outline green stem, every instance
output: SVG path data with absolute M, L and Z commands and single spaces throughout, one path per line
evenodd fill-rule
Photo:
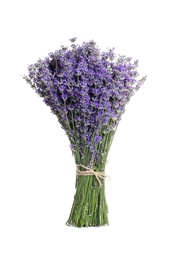
M 102 180 L 102 184 L 101 189 L 98 182 L 95 176 L 78 176 L 76 191 L 72 208 L 69 218 L 66 224 L 78 227 L 99 226 L 107 225 L 109 224 L 108 219 L 107 212 L 108 214 L 108 209 L 105 196 L 105 192 L 104 181 Z
M 72 207 L 69 218 L 66 224 L 78 227 L 98 226 L 109 225 L 108 216 L 108 208 L 105 195 L 105 181 L 100 178 L 102 185 L 101 188 L 95 176 L 76 176 L 76 191 Z M 95 171 L 105 171 L 105 166 L 108 154 L 112 140 L 115 132 L 111 131 L 104 135 L 102 140 L 100 144 L 99 144 L 97 148 L 101 153 L 100 157 L 93 167 L 94 167 Z M 76 152 L 75 157 L 75 162 L 87 166 L 90 160 L 91 153 L 90 155 L 89 149 L 85 148 L 84 157 L 81 162 L 78 152 Z M 85 170 L 83 168 L 79 170 Z

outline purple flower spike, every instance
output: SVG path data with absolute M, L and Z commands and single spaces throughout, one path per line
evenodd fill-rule
M 112 130 L 115 131 L 123 113 L 124 113 L 126 104 L 130 99 L 134 92 L 139 89 L 146 79 L 146 76 L 137 81 L 136 78 L 138 75 L 137 69 L 139 60 L 135 60 L 132 64 L 132 58 L 115 54 L 114 47 L 105 52 L 101 52 L 94 41 L 84 42 L 80 45 L 74 43 L 78 39 L 75 37 L 70 40 L 72 44 L 70 48 L 62 46 L 60 50 L 49 53 L 47 58 L 39 59 L 36 63 L 28 67 L 29 75 L 24 77 L 31 86 L 43 98 L 45 103 L 50 107 L 52 112 L 57 116 L 60 123 L 68 136 L 71 143 L 71 149 L 75 151 L 75 142 L 82 157 L 85 151 L 85 147 L 88 147 L 94 160 L 98 158 L 97 152 L 97 148 L 105 134 Z

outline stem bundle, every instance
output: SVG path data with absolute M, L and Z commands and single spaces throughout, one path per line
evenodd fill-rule
M 107 225 L 109 224 L 108 217 L 108 207 L 106 202 L 105 193 L 105 185 L 104 180 L 101 180 L 102 184 L 101 188 L 97 181 L 95 176 L 77 176 L 76 193 L 74 197 L 74 201 L 72 207 L 69 218 L 66 224 L 78 227 L 99 226 Z

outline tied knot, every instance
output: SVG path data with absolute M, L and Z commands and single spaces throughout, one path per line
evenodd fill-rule
M 92 169 L 81 164 L 77 164 L 76 166 L 77 166 L 76 174 L 78 175 L 85 176 L 90 176 L 94 175 L 96 178 L 99 184 L 99 185 L 101 189 L 102 184 L 100 179 L 106 180 L 110 180 L 110 176 L 106 175 L 105 176 L 105 172 L 99 172 L 95 171 Z M 77 168 L 80 167 L 81 167 L 85 169 L 85 171 L 82 171 Z

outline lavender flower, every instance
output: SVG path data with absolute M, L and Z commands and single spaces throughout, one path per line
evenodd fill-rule
M 125 110 L 125 106 L 135 92 L 145 82 L 146 76 L 139 80 L 135 79 L 138 75 L 137 69 L 138 65 L 138 61 L 131 62 L 132 58 L 121 55 L 116 55 L 113 48 L 105 52 L 101 52 L 94 41 L 87 42 L 83 42 L 82 45 L 75 44 L 76 37 L 69 40 L 73 43 L 70 48 L 61 46 L 61 49 L 49 54 L 44 60 L 39 59 L 35 64 L 28 66 L 29 75 L 24 77 L 31 86 L 43 99 L 46 105 L 50 107 L 52 112 L 57 116 L 62 127 L 65 131 L 70 141 L 72 150 L 75 155 L 76 152 L 76 161 L 80 161 L 84 156 L 88 149 L 91 154 L 91 160 L 86 162 L 88 166 L 92 164 L 92 160 L 97 162 L 99 159 L 97 148 L 104 136 L 110 131 L 114 133 L 118 125 Z

